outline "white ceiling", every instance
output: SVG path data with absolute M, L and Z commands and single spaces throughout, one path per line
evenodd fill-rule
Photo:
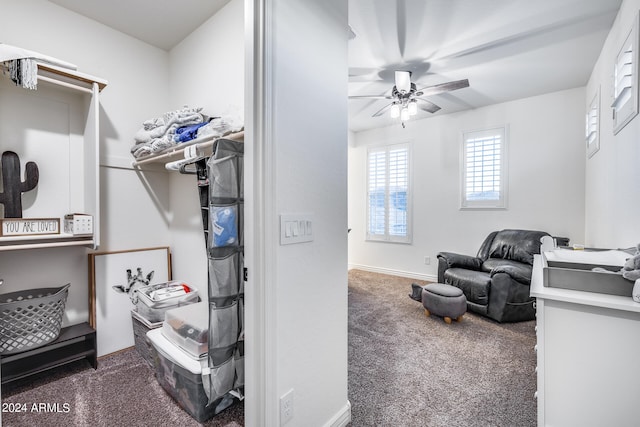
M 393 85 L 393 70 L 400 69 L 413 71 L 412 79 L 419 88 L 454 80 L 469 79 L 470 87 L 428 98 L 443 108 L 435 114 L 440 115 L 545 93 L 582 86 L 586 84 L 620 6 L 619 0 L 349 0 L 350 24 L 357 36 L 349 42 L 349 95 L 388 95 Z M 350 129 L 355 131 L 399 123 L 387 114 L 376 118 L 370 116 L 388 104 L 387 100 L 369 100 L 351 99 L 349 103 Z M 418 118 L 431 116 L 426 112 L 420 112 Z
M 388 95 L 393 85 L 393 70 L 400 69 L 413 71 L 412 79 L 419 88 L 454 80 L 469 79 L 470 87 L 428 98 L 443 108 L 435 115 L 440 115 L 492 104 L 585 85 L 620 6 L 620 0 L 349 0 L 349 22 L 357 37 L 349 42 L 349 95 Z M 48 0 L 165 50 L 169 50 L 231 0 Z M 395 124 L 388 114 L 375 118 L 370 116 L 387 104 L 385 100 L 349 100 L 349 128 L 354 131 Z M 419 112 L 417 118 L 429 117 L 431 113 Z
M 172 48 L 229 2 L 231 0 L 48 0 L 54 3 L 164 50 L 168 50 Z

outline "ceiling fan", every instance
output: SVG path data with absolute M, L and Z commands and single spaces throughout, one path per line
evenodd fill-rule
M 431 96 L 450 91 L 468 87 L 469 83 L 467 79 L 449 82 L 430 86 L 417 90 L 415 83 L 411 82 L 411 71 L 395 70 L 395 82 L 390 95 L 377 96 L 375 95 L 363 95 L 349 96 L 350 99 L 386 99 L 392 101 L 371 116 L 378 117 L 390 110 L 391 118 L 400 118 L 403 127 L 408 119 L 417 113 L 418 108 L 431 113 L 437 112 L 441 108 L 432 102 L 420 97 Z

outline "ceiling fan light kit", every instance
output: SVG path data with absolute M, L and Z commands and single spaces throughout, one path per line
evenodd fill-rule
M 416 115 L 418 111 L 418 101 L 421 101 L 421 109 L 431 113 L 436 113 L 441 108 L 429 100 L 421 98 L 421 96 L 431 96 L 450 91 L 463 88 L 468 87 L 469 83 L 467 79 L 449 82 L 426 87 L 420 90 L 417 90 L 415 83 L 411 82 L 412 71 L 397 70 L 394 72 L 395 84 L 391 91 L 391 95 L 386 96 L 374 95 L 349 96 L 353 99 L 371 98 L 391 100 L 392 102 L 373 114 L 373 117 L 381 116 L 389 109 L 391 118 L 395 119 L 399 117 L 403 128 L 410 117 Z
M 395 119 L 396 118 L 400 117 L 400 108 L 399 104 L 394 103 L 391 107 L 390 112 L 390 116 Z
M 417 114 L 417 101 L 414 99 L 415 100 L 411 100 L 408 104 L 408 111 L 411 116 L 413 116 Z
M 411 75 L 411 72 L 405 71 L 395 71 L 395 86 L 400 94 L 405 94 L 409 92 L 412 88 L 412 84 L 410 79 Z
M 400 118 L 402 122 L 408 121 L 410 117 L 410 115 L 409 111 L 407 107 L 405 107 L 401 110 L 401 114 Z

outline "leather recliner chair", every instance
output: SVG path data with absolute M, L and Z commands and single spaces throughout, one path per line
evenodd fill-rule
M 530 287 L 532 271 L 533 255 L 540 253 L 541 237 L 550 235 L 546 232 L 525 230 L 502 230 L 492 232 L 484 241 L 475 257 L 448 252 L 438 252 L 438 281 L 461 288 L 466 297 L 468 310 L 488 317 L 498 322 L 514 322 L 535 319 L 534 298 L 530 297 Z

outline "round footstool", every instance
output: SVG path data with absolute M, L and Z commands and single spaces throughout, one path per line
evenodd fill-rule
M 439 283 L 433 283 L 424 286 L 422 292 L 422 303 L 425 309 L 425 316 L 432 314 L 443 317 L 445 322 L 449 325 L 453 319 L 459 322 L 466 311 L 467 305 L 466 298 L 461 289 L 450 285 Z

